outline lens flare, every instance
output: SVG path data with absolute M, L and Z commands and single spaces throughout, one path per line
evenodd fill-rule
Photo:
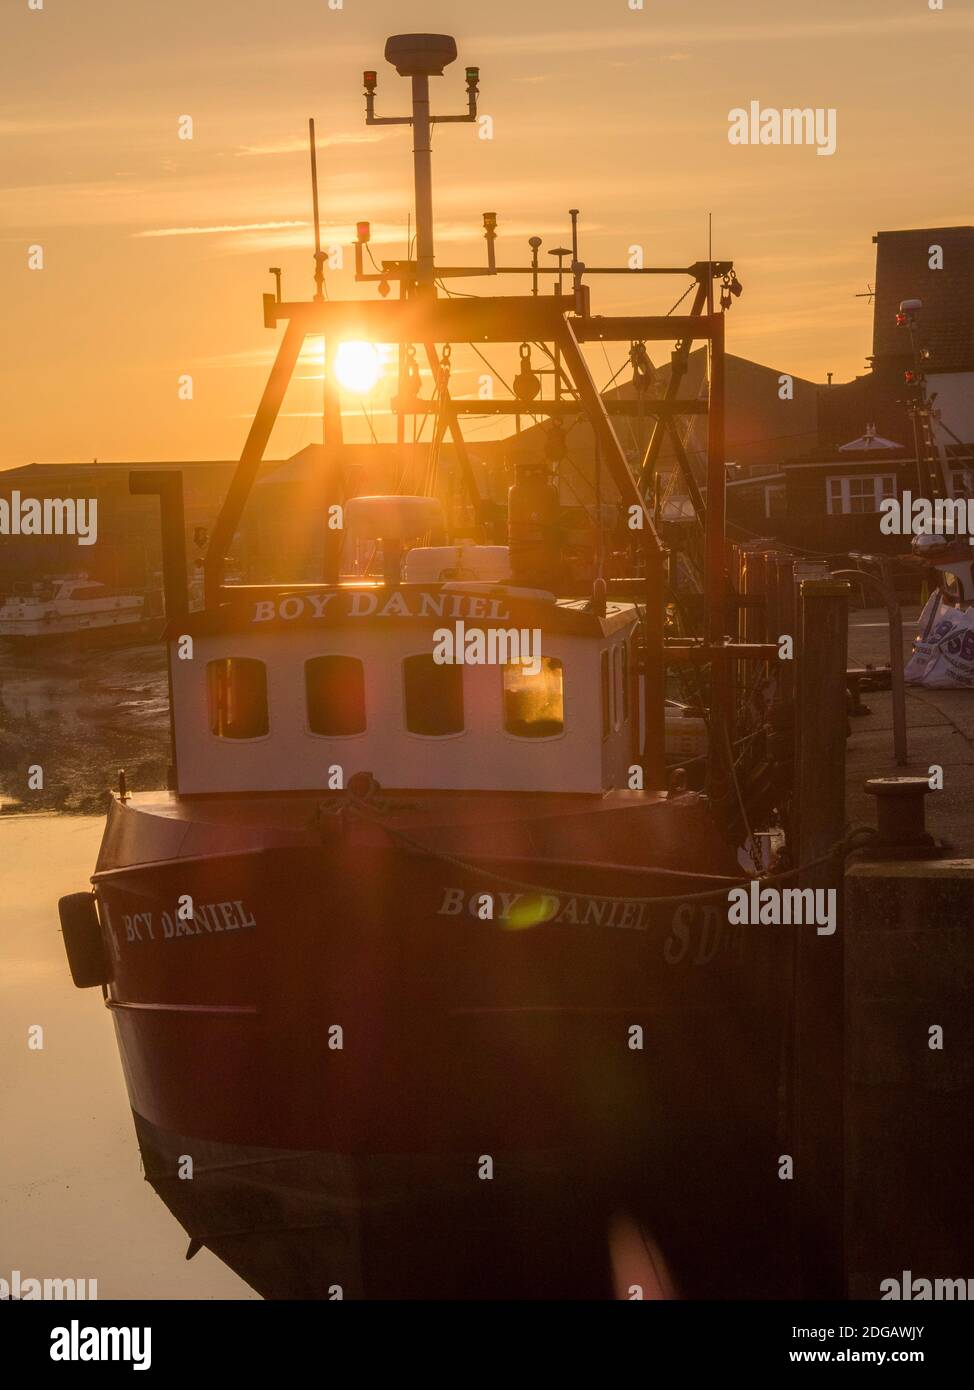
M 365 394 L 372 390 L 382 373 L 382 367 L 378 353 L 372 344 L 364 341 L 345 341 L 340 344 L 336 355 L 334 367 L 335 375 L 341 386 L 347 390 L 359 394 Z

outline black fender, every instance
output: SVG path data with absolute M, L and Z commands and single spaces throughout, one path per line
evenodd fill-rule
M 59 899 L 58 908 L 64 944 L 73 981 L 77 988 L 108 985 L 112 977 L 110 963 L 105 953 L 94 893 L 89 891 L 70 894 Z

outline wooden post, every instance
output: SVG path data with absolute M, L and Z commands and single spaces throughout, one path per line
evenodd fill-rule
M 775 644 L 782 632 L 781 623 L 781 598 L 779 590 L 779 578 L 776 552 L 766 552 L 763 557 L 764 564 L 766 597 L 766 628 L 763 640 Z
M 907 743 L 902 622 L 900 606 L 890 563 L 885 557 L 880 560 L 881 579 L 886 591 L 886 598 L 889 617 L 889 635 L 891 678 L 891 701 L 895 760 L 899 766 L 907 766 L 909 761 Z
M 666 671 L 664 661 L 664 557 L 658 545 L 649 542 L 643 546 L 645 570 L 644 671 L 644 727 L 643 760 L 644 786 L 647 790 L 665 787 L 668 781 L 665 754 L 665 713 Z
M 762 553 L 751 550 L 746 557 L 746 597 L 750 600 L 764 600 L 765 592 L 765 573 Z M 750 643 L 759 643 L 767 640 L 764 617 L 764 610 L 763 606 L 748 607 L 745 611 L 745 640 Z
M 836 1299 L 844 1297 L 843 1199 L 844 1149 L 844 943 L 842 901 L 844 856 L 833 852 L 828 860 L 797 875 L 794 887 L 835 892 L 835 932 L 820 934 L 817 925 L 793 926 L 795 949 L 794 1158 L 802 1296 L 809 1299 Z M 832 581 L 812 579 L 801 582 L 799 604 L 801 628 L 797 688 L 797 864 L 813 864 L 829 852 L 845 834 L 846 671 L 849 585 Z
M 705 609 L 705 638 L 710 643 L 723 643 L 726 633 L 725 478 L 724 365 L 724 325 L 723 314 L 711 317 L 710 372 L 710 392 L 708 420 L 707 467 L 708 489 L 706 507 L 704 586 Z
M 779 607 L 781 630 L 776 636 L 788 635 L 792 637 L 796 655 L 799 644 L 799 634 L 797 628 L 797 593 L 793 570 L 793 561 L 791 556 L 777 556 Z M 796 667 L 796 660 L 779 663 L 779 689 L 781 699 L 791 701 L 794 697 Z

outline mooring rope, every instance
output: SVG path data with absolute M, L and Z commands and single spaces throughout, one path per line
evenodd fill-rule
M 678 893 L 647 897 L 598 894 L 599 900 L 616 904 L 635 904 L 643 906 L 667 905 L 682 902 L 693 902 L 725 897 L 732 888 L 758 883 L 763 887 L 787 881 L 829 862 L 842 850 L 844 858 L 865 842 L 860 838 L 874 839 L 876 832 L 872 827 L 858 826 L 851 828 L 819 857 L 802 865 L 775 874 L 727 879 L 722 887 L 691 893 Z M 573 891 L 565 888 L 558 889 L 522 881 L 436 848 L 413 838 L 406 833 L 378 820 L 368 798 L 348 793 L 351 809 L 360 813 L 373 824 L 379 825 L 392 838 L 414 853 L 438 859 L 473 875 L 478 875 L 518 891 L 559 898 Z M 686 870 L 685 876 L 692 879 L 705 877 Z M 679 869 L 661 871 L 679 873 Z

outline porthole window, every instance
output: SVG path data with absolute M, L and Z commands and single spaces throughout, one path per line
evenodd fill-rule
M 263 662 L 251 658 L 227 657 L 207 663 L 207 689 L 210 732 L 219 737 L 233 739 L 251 739 L 266 736 L 269 729 L 266 669 Z
M 339 655 L 325 655 L 308 660 L 305 664 L 306 705 L 309 729 L 315 734 L 334 737 L 346 737 L 364 732 L 366 728 L 365 685 L 363 663 L 356 658 Z
M 440 737 L 460 733 L 464 727 L 462 666 L 436 663 L 431 654 L 420 654 L 404 658 L 403 665 L 404 704 L 406 728 L 409 732 L 431 737 Z
M 554 658 L 541 658 L 541 668 L 537 674 L 529 674 L 522 664 L 510 664 L 503 667 L 504 727 L 508 733 L 525 738 L 548 738 L 560 735 L 564 730 L 564 676 L 562 662 Z

